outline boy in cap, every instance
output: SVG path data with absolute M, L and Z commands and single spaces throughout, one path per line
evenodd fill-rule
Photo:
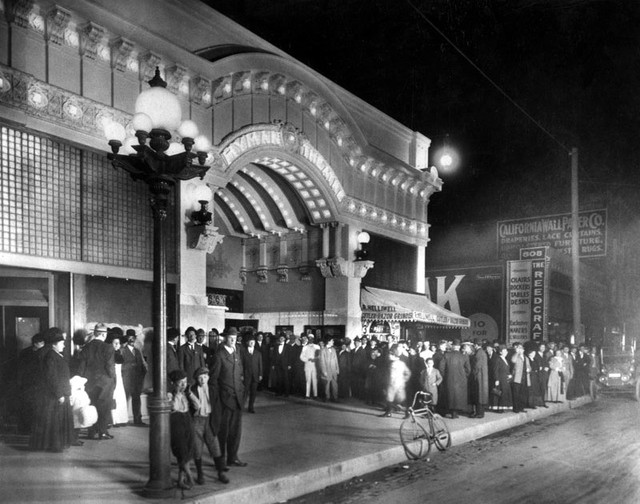
M 209 371 L 207 367 L 200 367 L 195 371 L 194 376 L 195 384 L 190 387 L 193 394 L 198 399 L 198 404 L 192 403 L 193 426 L 195 437 L 195 447 L 194 456 L 197 473 L 196 483 L 200 485 L 204 484 L 204 478 L 202 464 L 202 458 L 203 446 L 206 445 L 217 469 L 219 481 L 223 483 L 229 483 L 229 479 L 224 473 L 226 468 L 220 448 L 219 442 L 211 427 L 210 420 L 213 404 L 210 398 L 209 389 Z

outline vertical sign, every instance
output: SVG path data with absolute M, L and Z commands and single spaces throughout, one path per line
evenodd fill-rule
M 547 286 L 548 278 L 548 267 L 549 261 L 547 253 L 548 247 L 533 247 L 520 250 L 520 260 L 531 259 L 531 273 L 532 277 L 531 284 L 531 339 L 538 342 L 547 340 L 547 316 L 548 312 L 547 308 L 548 292 Z
M 531 331 L 531 339 L 538 342 L 546 340 L 546 320 L 547 316 L 546 301 L 547 297 L 546 295 L 545 283 L 547 267 L 548 262 L 544 259 L 531 261 L 532 267 L 532 288 Z
M 511 345 L 516 342 L 523 342 L 529 340 L 531 332 L 532 310 L 532 301 L 531 297 L 532 283 L 532 261 L 528 260 L 507 261 L 507 281 L 508 283 L 506 291 L 507 295 L 507 344 Z

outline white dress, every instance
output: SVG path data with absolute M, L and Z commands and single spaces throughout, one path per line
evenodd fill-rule
M 128 423 L 129 419 L 128 408 L 127 401 L 122 378 L 121 371 L 122 364 L 115 364 L 116 381 L 116 385 L 114 393 L 115 407 L 112 411 L 112 421 L 113 425 L 124 424 Z

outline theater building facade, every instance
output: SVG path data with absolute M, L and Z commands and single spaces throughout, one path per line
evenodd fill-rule
M 362 332 L 360 289 L 363 278 L 376 287 L 415 293 L 425 293 L 425 250 L 429 240 L 428 207 L 430 195 L 443 187 L 436 171 L 428 169 L 429 138 L 407 128 L 293 58 L 200 2 L 159 0 L 61 0 L 57 2 L 23 0 L 0 3 L 0 293 L 0 338 L 4 361 L 11 359 L 40 330 L 57 325 L 70 335 L 97 322 L 145 331 L 152 326 L 153 228 L 148 186 L 111 165 L 103 127 L 116 121 L 131 135 L 135 101 L 157 69 L 181 105 L 183 119 L 191 119 L 212 142 L 205 161 L 210 168 L 203 178 L 179 182 L 171 195 L 166 227 L 167 293 L 167 326 L 223 329 L 230 325 L 251 325 L 265 331 L 319 329 L 335 335 L 353 336 Z M 206 206 L 213 215 L 212 223 L 198 226 L 191 214 L 202 207 L 197 195 L 204 184 L 212 191 Z M 370 234 L 369 257 L 356 256 L 362 231 Z

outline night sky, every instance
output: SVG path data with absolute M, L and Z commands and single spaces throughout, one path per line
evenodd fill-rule
M 579 148 L 581 210 L 616 204 L 635 217 L 638 206 L 640 133 L 640 1 L 600 0 L 208 0 L 208 4 L 399 121 L 433 139 L 432 152 L 444 142 L 460 151 L 461 163 L 456 173 L 440 173 L 445 183 L 443 192 L 432 196 L 429 220 L 436 226 L 570 211 L 570 148 Z

